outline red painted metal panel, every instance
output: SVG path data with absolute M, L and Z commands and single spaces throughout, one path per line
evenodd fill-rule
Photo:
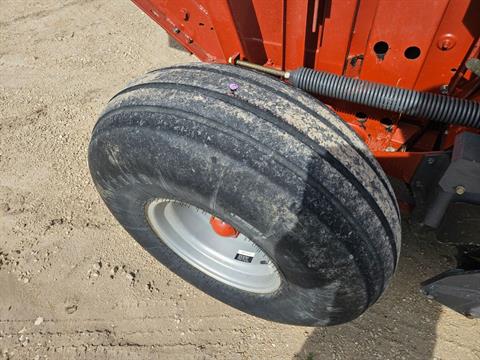
M 441 85 L 448 85 L 450 80 L 462 63 L 466 55 L 479 36 L 480 30 L 480 1 L 458 0 L 450 1 L 430 45 L 427 56 L 417 80 L 415 87 L 420 90 L 430 90 L 437 91 Z
M 217 37 L 217 29 L 215 28 L 204 2 L 193 0 L 172 1 L 166 0 L 131 0 L 138 6 L 149 16 L 160 25 L 175 39 L 180 42 L 183 46 L 196 55 L 203 61 L 212 62 L 226 62 L 221 45 Z
M 214 14 L 210 16 L 214 30 L 222 50 L 221 54 L 216 54 L 217 62 L 226 62 L 229 57 L 237 53 L 242 57 L 245 57 L 244 47 L 241 42 L 232 14 L 228 1 L 207 0 L 205 4 L 208 14 Z M 211 41 L 215 41 L 212 38 Z
M 426 53 L 430 46 L 449 0 L 434 0 L 429 2 L 413 0 L 400 1 L 394 0 L 385 0 L 379 2 L 369 39 L 361 73 L 361 78 L 404 88 L 413 88 L 426 56 Z M 375 51 L 375 45 L 383 41 L 389 46 L 385 56 L 379 56 Z M 407 48 L 417 47 L 420 51 L 420 55 L 414 59 L 408 59 L 405 55 Z
M 391 152 L 375 151 L 373 153 L 382 167 L 389 175 L 408 183 L 409 183 L 413 176 L 417 167 L 425 156 L 433 153 L 431 152 Z
M 306 16 L 308 8 L 308 0 L 284 0 L 284 12 L 283 27 L 284 47 L 283 45 L 284 59 L 283 63 L 285 69 L 293 69 L 300 66 L 303 66 L 305 54 L 305 38 L 307 30 L 307 22 Z
M 339 74 L 343 73 L 344 67 L 350 44 L 355 17 L 360 0 L 349 0 L 330 2 L 332 1 L 324 0 L 320 19 L 322 19 L 318 32 L 318 37 L 315 47 L 316 49 L 308 50 L 315 53 L 315 62 L 311 67 Z
M 355 22 L 351 37 L 350 46 L 346 61 L 344 73 L 345 75 L 353 77 L 359 77 L 367 47 L 368 41 L 377 9 L 379 0 L 372 0 L 370 1 L 360 1 L 355 17 Z

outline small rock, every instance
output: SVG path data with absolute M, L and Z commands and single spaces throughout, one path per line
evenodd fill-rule
M 24 326 L 19 332 L 18 330 L 18 334 L 23 334 L 26 330 L 26 329 Z
M 148 282 L 145 286 L 146 290 L 150 291 L 151 292 L 152 292 L 157 289 L 154 286 L 153 282 Z
M 113 267 L 110 271 L 110 278 L 112 278 L 113 279 L 119 269 L 119 268 L 120 267 L 117 266 Z
M 23 281 L 24 284 L 27 284 L 29 282 L 29 278 L 24 278 Z
M 77 311 L 78 307 L 76 304 L 74 304 L 67 306 L 65 309 L 65 310 L 67 313 L 68 314 L 72 314 Z
M 94 264 L 93 267 L 94 270 L 99 271 L 102 267 L 102 263 L 100 260 L 99 262 Z
M 38 326 L 43 323 L 44 320 L 43 317 L 39 317 L 35 320 L 34 325 L 37 326 Z
M 131 272 L 128 272 L 126 275 L 127 280 L 131 282 L 134 282 L 135 278 L 135 273 Z

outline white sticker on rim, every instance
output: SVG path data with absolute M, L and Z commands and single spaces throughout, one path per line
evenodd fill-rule
M 242 250 L 238 250 L 236 255 L 235 258 L 236 260 L 248 263 L 251 263 L 256 253 Z

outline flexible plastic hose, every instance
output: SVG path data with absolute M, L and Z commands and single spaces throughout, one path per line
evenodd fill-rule
M 300 68 L 290 72 L 289 81 L 295 86 L 309 92 L 328 97 L 369 106 L 425 119 L 477 128 L 480 128 L 480 102 L 425 92 L 421 92 L 360 80 L 325 72 L 317 71 L 307 68 Z

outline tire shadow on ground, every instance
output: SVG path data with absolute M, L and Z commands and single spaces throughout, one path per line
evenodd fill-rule
M 310 334 L 299 352 L 293 358 L 309 360 L 332 359 L 432 359 L 436 340 L 436 327 L 440 314 L 440 305 L 421 294 L 419 284 L 437 274 L 455 266 L 454 253 L 452 249 L 436 242 L 432 234 L 420 231 L 404 219 L 402 223 L 402 251 L 397 272 L 391 284 L 385 293 L 377 303 L 358 319 L 348 324 L 325 328 L 317 328 Z

